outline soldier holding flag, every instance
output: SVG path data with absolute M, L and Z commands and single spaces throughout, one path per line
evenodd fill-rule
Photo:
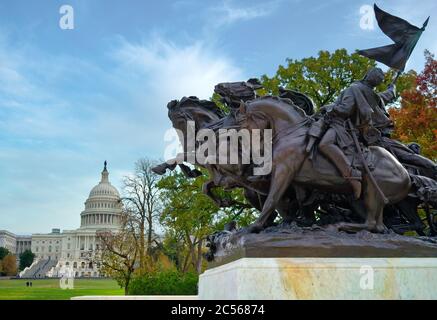
M 409 148 L 396 141 L 390 139 L 390 133 L 393 128 L 393 124 L 384 106 L 395 99 L 395 83 L 400 74 L 404 70 L 406 63 L 430 18 L 425 21 L 422 28 L 418 28 L 399 18 L 391 15 L 378 8 L 375 3 L 375 15 L 381 30 L 391 38 L 395 43 L 391 45 L 358 51 L 363 55 L 385 64 L 390 67 L 398 70 L 398 74 L 386 92 L 375 93 L 374 88 L 383 82 L 384 74 L 380 68 L 374 68 L 368 71 L 364 79 L 354 83 L 340 94 L 335 103 L 321 108 L 326 112 L 324 122 L 328 127 L 319 144 L 319 149 L 337 168 L 345 179 L 349 181 L 354 192 L 355 198 L 359 198 L 361 193 L 361 172 L 353 168 L 345 153 L 355 146 L 362 159 L 363 165 L 371 179 L 372 177 L 363 156 L 355 133 L 359 133 L 359 139 L 367 145 L 379 145 L 389 150 L 399 158 L 423 167 L 432 168 L 437 171 L 433 162 L 412 152 Z M 384 196 L 374 180 L 373 181 L 377 190 Z M 314 142 L 310 140 L 310 145 Z
M 354 191 L 354 195 L 357 200 L 360 196 L 361 192 L 361 172 L 351 167 L 350 161 L 346 156 L 345 152 L 352 149 L 355 145 L 351 130 L 346 126 L 346 122 L 350 121 L 360 134 L 361 140 L 366 144 L 373 144 L 378 136 L 373 129 L 373 123 L 375 118 L 383 122 L 390 122 L 385 111 L 385 104 L 391 102 L 395 97 L 394 86 L 391 86 L 387 91 L 377 94 L 373 89 L 384 81 L 384 74 L 380 68 L 372 68 L 367 73 L 363 80 L 354 83 L 348 88 L 344 90 L 333 104 L 323 107 L 326 112 L 324 121 L 329 127 L 320 142 L 319 149 L 337 168 L 345 179 L 349 181 Z
M 429 21 L 429 16 L 420 28 L 419 28 L 400 18 L 383 11 L 375 4 L 374 6 L 375 16 L 381 30 L 394 41 L 394 44 L 359 51 L 360 54 L 367 57 L 382 63 L 393 69 L 399 70 L 393 82 L 393 86 L 399 76 L 404 70 L 407 62 L 411 54 L 427 25 Z M 385 148 L 398 158 L 400 162 L 425 169 L 422 173 L 433 179 L 437 179 L 437 166 L 433 161 L 421 156 L 406 146 L 399 142 L 390 138 L 391 133 L 393 129 L 393 125 L 389 118 L 388 113 L 385 118 L 376 112 L 373 117 L 374 127 L 381 131 L 382 137 L 378 141 L 378 145 Z

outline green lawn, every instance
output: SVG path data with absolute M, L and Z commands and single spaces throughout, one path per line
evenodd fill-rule
M 124 295 L 124 290 L 119 287 L 116 281 L 108 279 L 74 279 L 74 289 L 61 289 L 59 286 L 59 279 L 52 279 L 32 280 L 33 286 L 31 287 L 26 287 L 26 280 L 20 280 L 0 280 L 0 300 L 68 300 L 72 297 L 76 296 L 93 295 Z

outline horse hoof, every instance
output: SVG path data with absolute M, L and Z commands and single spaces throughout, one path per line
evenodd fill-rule
M 166 172 L 166 168 L 163 167 L 159 165 L 154 167 L 150 170 L 156 174 L 160 175 L 164 175 Z
M 375 234 L 376 233 L 387 234 L 389 233 L 389 229 L 384 225 L 376 225 L 374 229 Z
M 363 230 L 367 230 L 369 229 L 367 224 L 351 223 L 340 223 L 333 225 L 336 226 L 338 229 L 338 231 L 342 231 L 348 233 L 356 233 Z

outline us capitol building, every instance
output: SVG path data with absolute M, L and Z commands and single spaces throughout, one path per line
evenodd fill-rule
M 116 233 L 120 228 L 120 220 L 122 208 L 119 191 L 109 182 L 109 176 L 106 160 L 99 184 L 92 188 L 86 201 L 84 210 L 80 215 L 80 228 L 75 230 L 68 230 L 52 229 L 52 233 L 44 234 L 33 234 L 29 236 L 17 236 L 10 232 L 0 230 L 0 246 L 6 247 L 13 253 L 18 255 L 26 249 L 30 249 L 35 255 L 35 259 L 32 265 L 21 272 L 19 276 L 28 278 L 37 277 L 59 277 L 62 270 L 68 269 L 77 277 L 100 277 L 99 271 L 100 263 L 94 259 L 95 252 L 99 249 L 99 242 L 95 233 L 102 230 L 110 230 Z

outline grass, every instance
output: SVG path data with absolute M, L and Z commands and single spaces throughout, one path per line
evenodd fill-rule
M 74 289 L 61 289 L 59 285 L 59 279 L 50 279 L 32 280 L 32 287 L 26 287 L 26 282 L 30 280 L 18 279 L 20 280 L 0 280 L 0 300 L 69 300 L 71 297 L 89 295 L 124 295 L 124 290 L 119 287 L 115 280 L 109 279 L 74 279 Z

